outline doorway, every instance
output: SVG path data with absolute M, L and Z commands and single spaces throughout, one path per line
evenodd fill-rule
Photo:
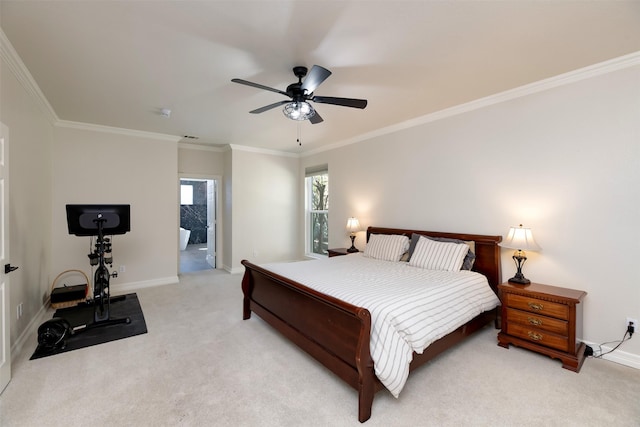
M 0 216 L 2 220 L 0 222 L 0 265 L 5 265 L 4 269 L 0 270 L 0 393 L 4 390 L 11 378 L 11 360 L 10 325 L 11 313 L 9 297 L 9 279 L 8 274 L 11 270 L 9 252 L 9 209 L 8 158 L 9 128 L 0 122 Z M 20 310 L 18 317 L 20 316 L 22 304 L 19 304 Z
M 216 246 L 218 179 L 184 177 L 180 179 L 180 203 L 179 272 L 184 273 L 212 269 L 216 269 Z

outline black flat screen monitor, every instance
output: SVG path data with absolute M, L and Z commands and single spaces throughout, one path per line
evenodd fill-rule
M 69 233 L 78 236 L 98 236 L 98 223 L 101 222 L 102 226 L 103 235 L 113 235 L 124 234 L 130 231 L 130 204 L 68 204 L 66 207 L 67 220 Z

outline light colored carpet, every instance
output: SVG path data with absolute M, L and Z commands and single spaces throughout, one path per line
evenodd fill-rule
M 32 361 L 27 360 L 38 343 L 34 334 L 31 348 L 26 348 L 13 364 L 13 379 L 0 398 L 0 426 L 13 426 L 357 426 L 357 393 L 296 347 L 284 339 L 255 315 L 248 321 L 242 321 L 241 276 L 210 270 L 182 275 L 180 284 L 137 291 L 144 312 L 149 332 L 143 335 Z M 495 329 L 489 327 L 413 373 L 398 400 L 383 390 L 375 396 L 372 417 L 365 426 L 640 426 L 640 371 L 603 360 L 587 359 L 580 374 L 563 369 L 558 361 L 518 348 L 505 349 L 497 346 Z

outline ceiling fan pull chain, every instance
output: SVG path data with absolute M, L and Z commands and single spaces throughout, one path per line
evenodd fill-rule
M 301 137 L 301 122 L 298 122 L 297 125 L 297 141 L 299 146 L 302 146 Z

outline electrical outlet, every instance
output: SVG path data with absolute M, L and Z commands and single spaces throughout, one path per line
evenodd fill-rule
M 628 326 L 631 324 L 633 325 L 634 331 L 639 332 L 638 329 L 638 321 L 639 320 L 628 317 L 627 317 L 626 321 L 626 325 Z
M 125 273 L 126 271 L 126 266 L 124 265 L 120 265 L 119 268 L 119 272 L 121 273 Z

